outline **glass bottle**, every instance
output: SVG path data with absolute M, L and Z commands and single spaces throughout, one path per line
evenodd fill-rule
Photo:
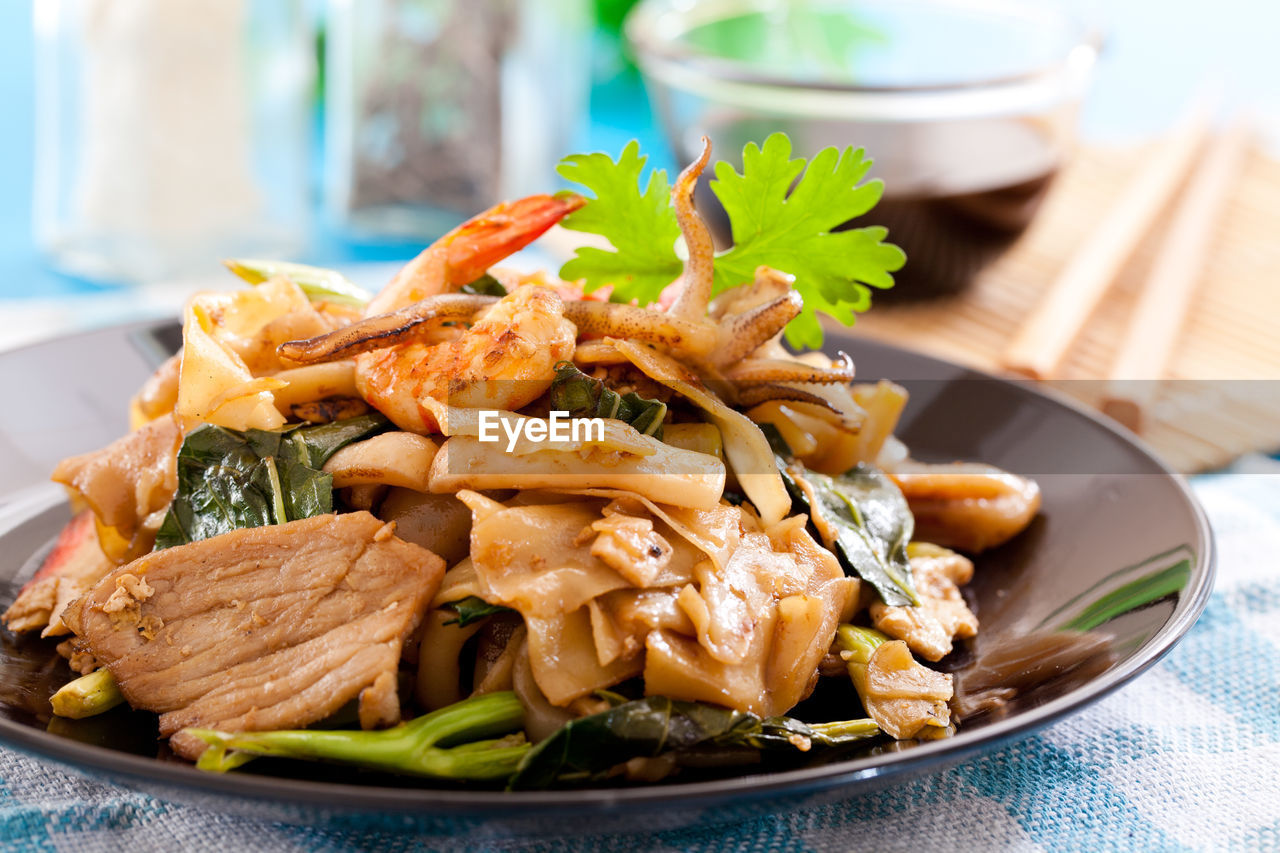
M 300 249 L 307 230 L 309 119 L 314 63 L 311 27 L 301 0 L 33 0 L 37 65 L 36 165 L 33 222 L 37 243 L 55 268 L 89 278 L 128 282 L 144 282 L 213 270 L 224 256 L 291 255 Z
M 568 151 L 579 121 L 584 117 L 588 86 L 590 8 L 585 0 L 329 0 L 326 27 L 325 207 L 333 223 L 354 238 L 434 238 L 463 219 L 506 197 L 554 188 L 554 164 Z

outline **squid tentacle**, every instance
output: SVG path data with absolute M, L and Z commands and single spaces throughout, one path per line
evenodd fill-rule
M 852 362 L 846 354 L 841 352 L 838 366 L 826 368 L 780 359 L 749 359 L 742 362 L 727 373 L 727 378 L 740 384 L 759 384 L 781 382 L 837 384 L 853 381 L 855 373 Z
M 498 301 L 498 297 L 459 293 L 436 295 L 389 313 L 372 316 L 326 334 L 308 339 L 289 341 L 282 344 L 276 349 L 282 357 L 305 364 L 345 359 L 358 354 L 412 340 L 439 323 L 469 319 Z
M 711 352 L 715 347 L 717 340 L 716 327 L 708 323 L 693 321 L 673 315 L 669 312 L 661 312 L 626 304 L 585 300 L 566 302 L 564 314 L 577 327 L 579 334 L 606 335 L 611 337 L 635 339 L 662 345 L 677 354 L 699 357 Z
M 743 313 L 727 317 L 720 324 L 720 346 L 716 354 L 716 363 L 723 366 L 737 363 L 757 350 L 785 327 L 803 309 L 803 300 L 799 293 L 793 290 L 764 304 Z
M 740 406 L 748 407 L 769 401 L 778 400 L 791 402 L 808 403 L 826 409 L 837 415 L 843 414 L 829 401 L 817 395 L 799 388 L 778 384 L 762 384 L 747 386 L 737 386 L 735 395 Z
M 709 230 L 693 205 L 692 194 L 699 177 L 709 160 L 712 145 L 705 135 L 702 139 L 702 151 L 699 158 L 681 172 L 671 191 L 671 199 L 676 211 L 677 220 L 686 244 L 688 255 L 684 265 L 681 289 L 668 313 L 691 321 L 705 319 L 712 294 L 714 275 L 714 245 Z

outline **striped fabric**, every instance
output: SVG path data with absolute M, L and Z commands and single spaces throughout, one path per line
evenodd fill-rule
M 1280 467 L 1256 460 L 1251 467 L 1200 478 L 1194 484 L 1211 517 L 1220 545 L 1220 579 L 1206 613 L 1182 643 L 1158 666 L 1116 694 L 1038 735 L 956 767 L 849 801 L 821 797 L 777 816 L 744 811 L 705 813 L 696 825 L 647 832 L 522 838 L 503 827 L 471 821 L 368 816 L 316 816 L 272 822 L 182 806 L 45 767 L 12 751 L 0 750 L 0 847 L 6 850 L 177 850 L 203 848 L 270 850 L 683 850 L 695 851 L 996 850 L 1280 850 L 1280 530 Z M 661 815 L 644 822 L 661 827 Z

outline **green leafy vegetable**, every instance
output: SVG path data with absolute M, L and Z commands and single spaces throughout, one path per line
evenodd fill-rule
M 801 511 L 808 513 L 828 548 L 836 554 L 846 572 L 871 584 L 887 605 L 919 605 L 906 547 L 914 530 L 914 519 L 905 498 L 896 485 L 880 469 L 862 463 L 839 477 L 832 477 L 791 464 L 792 452 L 773 424 L 761 424 L 761 430 L 769 442 L 793 500 Z
M 846 571 L 870 583 L 887 605 L 919 605 L 906 548 L 914 528 L 914 519 L 900 490 L 885 474 L 872 466 L 861 464 L 837 478 L 810 471 L 787 474 L 798 488 L 794 492 L 806 507 L 819 531 L 840 560 Z
M 251 430 L 241 432 L 206 423 L 186 435 L 177 457 L 178 489 L 157 535 L 156 550 L 209 538 L 239 528 L 258 527 L 332 512 L 332 477 L 319 470 L 333 454 L 346 445 L 392 428 L 386 417 L 376 413 L 317 426 L 299 426 L 277 431 Z
M 260 284 L 277 275 L 284 275 L 298 285 L 311 301 L 325 301 L 363 308 L 371 298 L 371 294 L 351 282 L 340 273 L 334 270 L 281 261 L 246 259 L 234 259 L 223 262 L 231 271 L 250 284 Z
M 589 292 L 609 283 L 615 287 L 614 296 L 619 300 L 637 299 L 643 304 L 656 301 L 662 290 L 681 274 L 682 265 L 674 249 L 680 233 L 674 210 L 670 203 L 670 190 L 665 170 L 653 170 L 643 190 L 639 188 L 641 175 L 648 157 L 639 155 L 639 141 L 633 140 L 623 148 L 617 162 L 604 153 L 576 154 L 566 157 L 556 169 L 561 176 L 590 190 L 596 197 L 560 222 L 564 228 L 605 236 L 616 251 L 584 246 L 561 268 L 560 277 L 566 280 L 584 279 Z
M 458 614 L 457 619 L 447 620 L 442 624 L 456 624 L 461 628 L 480 620 L 499 613 L 512 612 L 511 608 L 486 602 L 477 596 L 469 596 L 460 600 L 446 603 L 442 606 L 452 610 Z
M 786 338 L 793 346 L 818 348 L 824 338 L 815 312 L 823 311 L 848 326 L 854 322 L 854 313 L 871 307 L 869 285 L 883 289 L 893 286 L 892 272 L 904 266 L 905 254 L 897 247 L 883 242 L 888 230 L 877 226 L 834 231 L 836 227 L 870 211 L 882 196 L 883 184 L 878 179 L 861 184 L 872 164 L 861 149 L 827 147 L 808 161 L 791 157 L 791 142 L 785 134 L 776 133 L 767 138 L 762 148 L 750 143 L 744 149 L 741 175 L 727 162 L 717 162 L 711 187 L 728 213 L 735 246 L 715 260 L 716 292 L 752 279 L 757 266 L 764 264 L 796 276 L 795 288 L 804 297 L 804 311 L 787 327 Z
M 586 375 L 570 362 L 560 362 L 555 369 L 555 376 L 550 389 L 552 411 L 568 411 L 570 417 L 579 418 L 601 417 L 621 420 L 643 434 L 663 440 L 663 424 L 667 411 L 667 405 L 657 400 L 644 398 L 632 391 L 622 396 L 605 386 L 603 381 Z
M 847 325 L 870 304 L 870 287 L 892 287 L 892 272 L 902 267 L 906 257 L 898 247 L 884 242 L 887 232 L 882 226 L 832 230 L 870 211 L 883 193 L 880 180 L 863 182 L 871 165 L 861 149 L 826 147 L 810 160 L 792 157 L 791 140 L 783 133 L 774 133 L 760 147 L 751 142 L 744 150 L 741 175 L 727 162 L 717 162 L 711 187 L 728 213 L 735 246 L 715 258 L 715 292 L 752 280 L 756 266 L 764 264 L 796 276 L 796 288 L 804 298 L 804 310 L 786 329 L 787 340 L 795 346 L 819 347 L 823 338 L 816 311 L 825 312 Z M 665 172 L 655 169 L 642 192 L 639 185 L 646 158 L 639 156 L 635 140 L 625 147 L 616 162 L 606 154 L 571 155 L 560 164 L 559 174 L 595 193 L 595 198 L 563 221 L 565 227 L 608 237 L 616 252 L 584 247 L 561 270 L 562 279 L 584 279 L 588 291 L 612 283 L 614 299 L 652 302 L 683 270 L 673 244 L 679 233 Z
M 736 746 L 762 750 L 807 751 L 812 745 L 833 746 L 864 740 L 881 733 L 873 720 L 858 720 L 812 725 L 787 717 L 761 718 L 755 715 L 703 703 L 674 700 L 664 697 L 649 697 L 623 703 L 600 713 L 573 720 L 529 751 L 507 786 L 511 789 L 540 789 L 563 783 L 584 782 L 600 778 L 616 765 L 637 757 L 650 757 L 700 746 Z
M 507 295 L 507 290 L 497 279 L 490 274 L 486 273 L 474 281 L 464 285 L 460 288 L 460 292 L 470 294 L 503 297 Z
M 231 733 L 205 729 L 184 729 L 209 745 L 196 764 L 200 769 L 220 772 L 244 762 L 236 756 L 243 754 L 334 761 L 398 773 L 455 780 L 501 780 L 510 776 L 530 747 L 520 739 L 502 736 L 517 732 L 523 726 L 523 708 L 513 692 L 503 691 L 472 697 L 393 728 L 379 731 L 323 730 L 318 729 Z

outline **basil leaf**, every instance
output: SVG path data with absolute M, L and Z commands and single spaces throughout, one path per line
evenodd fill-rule
M 503 297 L 507 295 L 507 290 L 495 277 L 487 273 L 474 281 L 464 285 L 459 289 L 462 293 Z
M 332 512 L 332 477 L 319 470 L 333 454 L 346 445 L 391 429 L 390 421 L 378 413 L 322 425 L 292 427 L 281 431 L 250 430 L 242 432 L 206 423 L 186 435 L 177 455 L 178 489 L 156 537 L 156 550 L 205 539 L 236 529 L 263 526 Z
M 382 415 L 376 412 L 320 425 L 297 426 L 287 432 L 288 439 L 294 445 L 305 449 L 305 456 L 300 449 L 295 455 L 298 460 L 313 468 L 321 468 L 335 452 L 349 444 L 389 430 L 392 424 Z
M 877 736 L 881 732 L 872 720 L 858 720 L 812 726 L 788 717 L 761 718 L 753 714 L 704 703 L 676 700 L 665 697 L 647 697 L 618 705 L 603 712 L 573 720 L 528 752 L 508 785 L 509 790 L 546 788 L 559 784 L 597 780 L 619 764 L 638 757 L 652 757 L 704 745 L 721 747 L 736 746 L 760 750 L 775 749 L 801 753 L 812 745 L 833 746 Z
M 457 601 L 445 603 L 443 607 L 450 609 L 458 614 L 458 618 L 445 621 L 444 625 L 456 624 L 461 628 L 480 620 L 499 613 L 513 612 L 511 608 L 499 605 L 491 604 L 476 596 L 469 596 Z
M 902 492 L 882 471 L 862 463 L 838 478 L 805 469 L 798 470 L 791 465 L 794 455 L 774 424 L 759 425 L 774 451 L 777 463 L 798 511 L 807 512 L 823 537 L 825 545 L 835 553 L 846 573 L 870 583 L 887 605 L 917 605 L 919 601 L 906 549 L 914 530 L 914 519 Z
M 634 392 L 621 395 L 606 386 L 603 381 L 586 375 L 570 362 L 561 362 L 556 367 L 556 375 L 550 390 L 552 411 L 567 411 L 572 418 L 589 418 L 594 417 L 611 418 L 623 421 L 642 433 L 661 440 L 667 409 L 666 404 L 654 399 L 643 398 Z
M 824 542 L 836 554 L 846 572 L 871 584 L 887 605 L 919 605 L 906 547 L 914 530 L 914 519 L 904 497 L 896 485 L 880 469 L 861 463 L 837 478 L 806 470 L 797 474 L 793 469 L 785 475 L 794 497 L 806 507 L 821 533 L 825 526 L 824 541 L 830 536 L 834 541 Z

